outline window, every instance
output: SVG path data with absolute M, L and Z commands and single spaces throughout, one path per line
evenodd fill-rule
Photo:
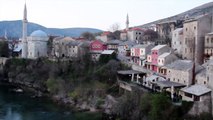
M 200 101 L 200 97 L 198 96 L 194 96 L 194 101 Z
M 207 82 L 209 82 L 209 77 L 207 77 Z
M 208 37 L 206 42 L 209 43 L 209 39 Z
M 186 27 L 186 32 L 188 30 Z
M 187 53 L 187 48 L 185 48 L 185 53 Z
M 160 62 L 160 61 L 161 60 L 157 61 Z
M 187 38 L 185 38 L 185 44 L 187 44 Z
M 194 26 L 194 30 L 196 30 L 196 26 Z
M 204 81 L 204 84 L 206 84 L 206 81 Z
M 192 98 L 192 94 L 186 93 L 185 92 L 185 96 Z
M 173 81 L 175 81 L 175 78 L 173 78 Z
M 190 48 L 190 53 L 192 53 L 192 48 Z
M 213 43 L 213 38 L 211 38 L 211 43 Z
M 182 44 L 180 41 L 180 46 Z

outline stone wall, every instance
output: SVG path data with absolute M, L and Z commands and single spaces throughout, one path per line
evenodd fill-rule
M 201 101 L 195 101 L 192 107 L 189 111 L 188 114 L 193 115 L 200 115 L 202 113 L 211 113 L 211 98 L 209 94 L 210 94 L 210 93 L 207 95 L 203 96 L 203 99 L 205 100 Z

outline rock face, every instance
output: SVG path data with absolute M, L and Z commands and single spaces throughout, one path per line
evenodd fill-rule
M 188 114 L 193 115 L 199 115 L 203 113 L 211 113 L 211 97 L 209 96 L 210 97 L 206 97 L 204 101 L 195 101 L 192 107 L 189 111 Z

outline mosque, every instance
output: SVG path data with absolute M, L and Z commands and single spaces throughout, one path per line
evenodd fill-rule
M 23 23 L 22 36 L 22 53 L 21 57 L 24 58 L 35 59 L 41 57 L 46 57 L 47 55 L 47 43 L 49 39 L 48 35 L 44 32 L 41 30 L 37 30 L 33 32 L 32 32 L 30 36 L 27 36 L 27 26 L 28 22 L 27 17 L 27 9 L 26 4 L 25 2 L 24 11 Z

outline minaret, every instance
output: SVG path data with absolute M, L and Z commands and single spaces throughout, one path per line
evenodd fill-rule
M 27 50 L 28 52 L 27 43 L 27 22 L 28 24 L 27 17 L 27 10 L 26 3 L 25 1 L 24 12 L 23 21 L 21 22 L 23 22 L 22 37 L 22 58 L 27 58 L 27 53 L 28 55 Z
M 129 28 L 129 17 L 127 13 L 126 24 L 126 29 L 128 32 Z
M 7 36 L 7 31 L 5 30 L 4 38 L 7 40 L 8 39 Z

